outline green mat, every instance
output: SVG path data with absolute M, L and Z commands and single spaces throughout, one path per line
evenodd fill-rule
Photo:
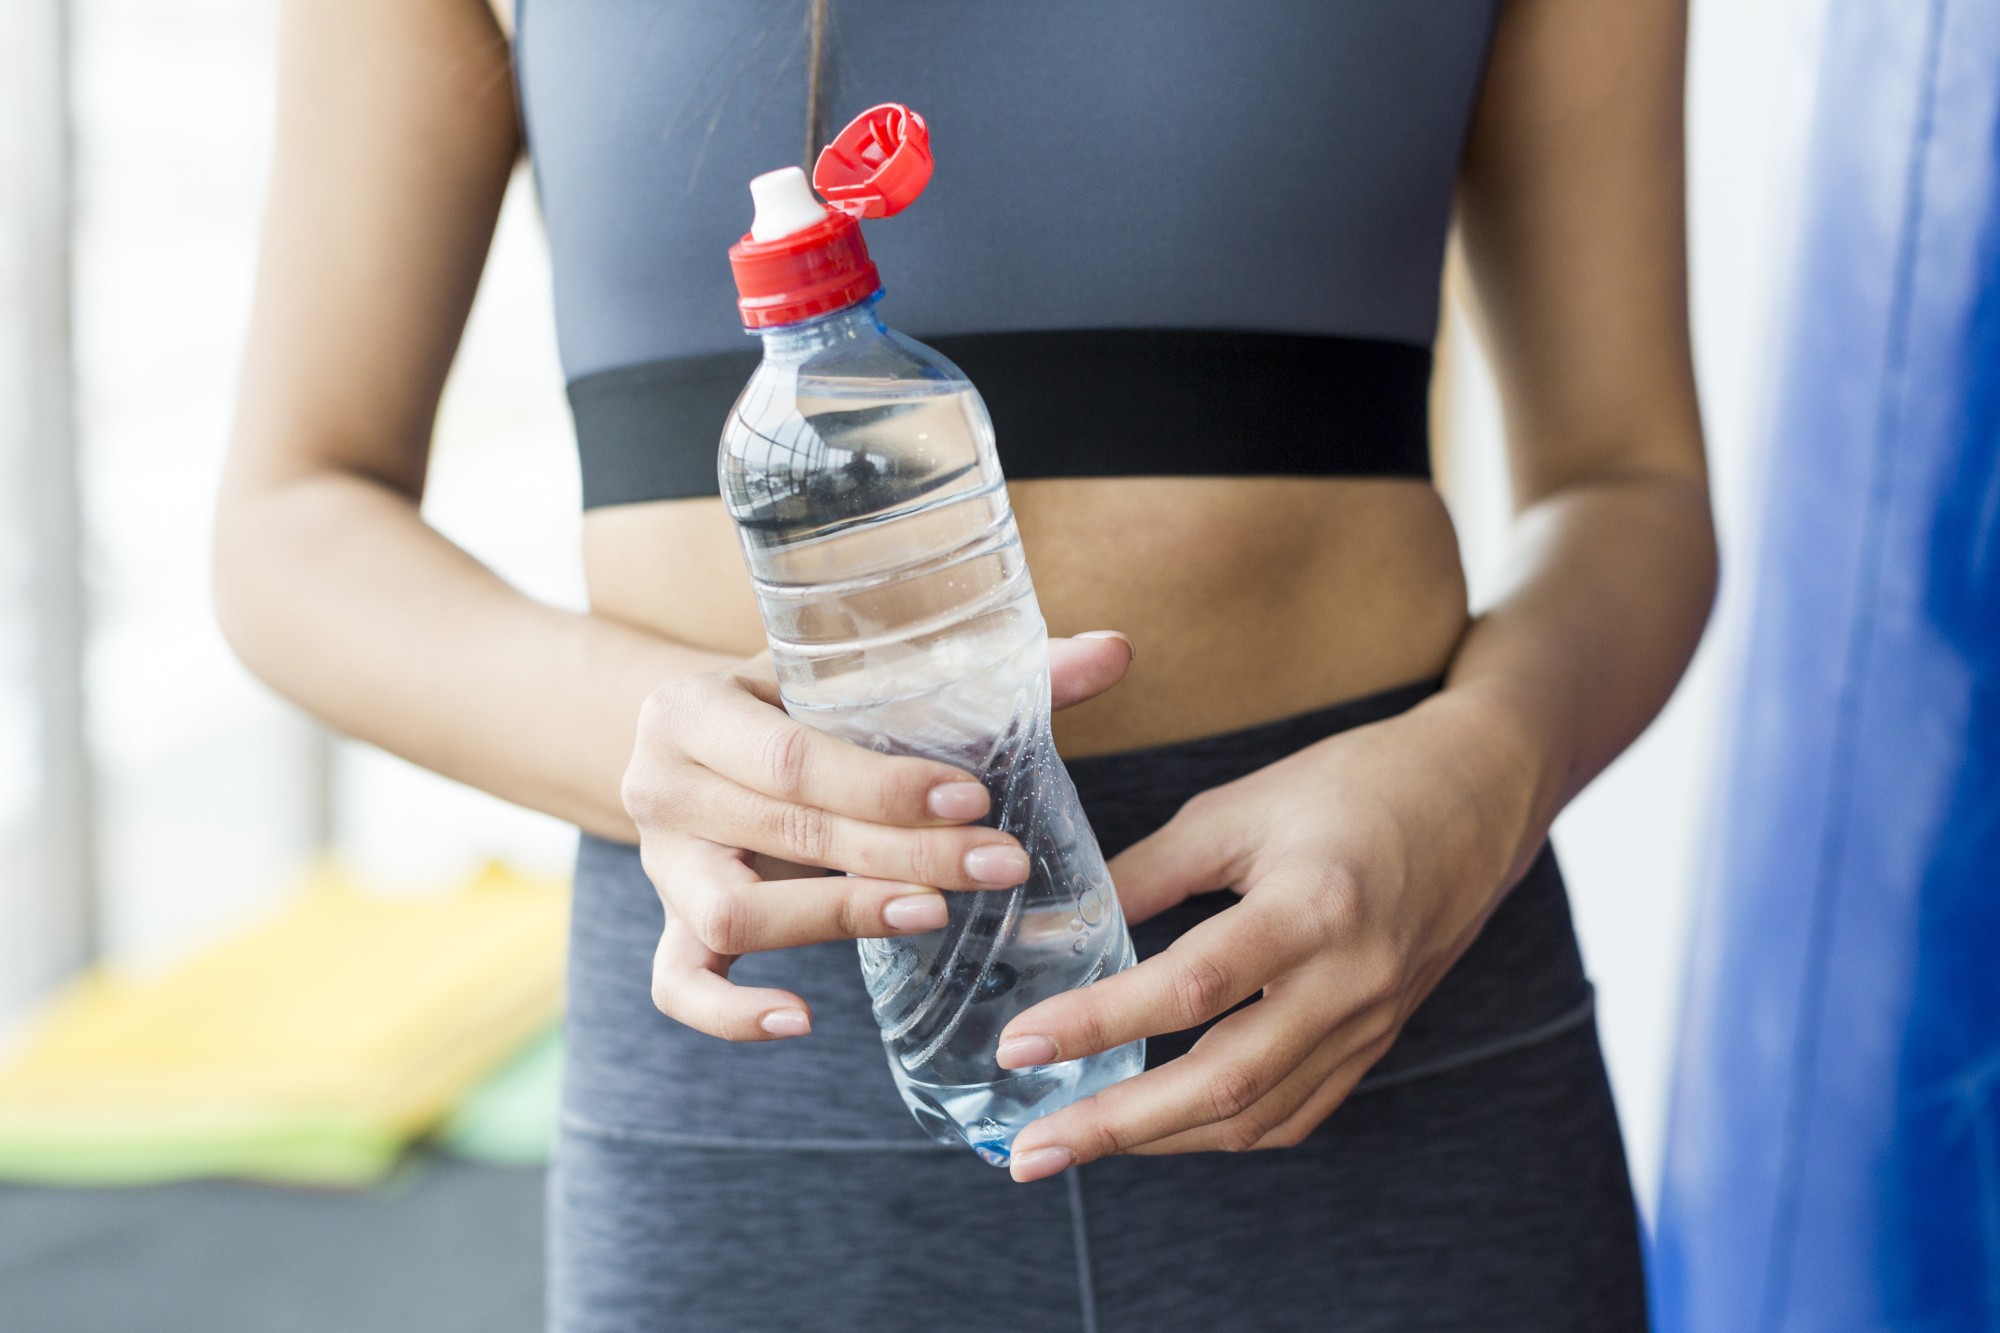
M 452 1154 L 474 1161 L 508 1165 L 538 1165 L 547 1163 L 554 1141 L 559 1101 L 562 1054 L 560 1027 L 553 1028 L 472 1091 L 447 1118 L 437 1133 L 437 1142 Z

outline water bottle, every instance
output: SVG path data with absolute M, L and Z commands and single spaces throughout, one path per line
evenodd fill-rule
M 730 413 L 719 450 L 720 491 L 737 526 L 789 714 L 813 727 L 881 752 L 932 758 L 973 772 L 992 794 L 988 822 L 1018 838 L 1033 867 L 1027 882 L 1010 890 L 948 892 L 949 924 L 925 935 L 859 941 L 860 964 L 895 1082 L 917 1121 L 939 1142 L 968 1144 L 993 1165 L 1005 1165 L 1015 1133 L 1029 1122 L 1141 1070 L 1143 1041 L 1075 1061 L 1019 1071 L 1001 1070 L 994 1056 L 1002 1027 L 1033 1004 L 1131 966 L 1134 950 L 1101 853 L 1051 739 L 1046 630 L 1023 556 L 984 403 L 962 373 L 939 353 L 883 325 L 875 310 L 882 289 L 857 219 L 890 215 L 913 201 L 931 176 L 927 126 L 908 109 L 890 104 L 867 111 L 830 144 L 814 168 L 824 207 L 797 167 L 753 180 L 753 229 L 730 252 L 745 325 L 763 338 L 763 360 Z

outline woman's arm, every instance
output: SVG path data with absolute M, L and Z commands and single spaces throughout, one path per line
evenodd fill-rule
M 523 597 L 428 526 L 418 514 L 433 420 L 520 145 L 507 44 L 482 0 L 287 0 L 281 25 L 278 123 L 274 168 L 236 426 L 217 517 L 216 585 L 219 614 L 229 641 L 255 673 L 333 725 L 435 770 L 621 840 L 636 836 L 618 795 L 642 699 L 659 683 L 729 662 L 602 618 L 559 611 Z
M 1516 509 L 1508 592 L 1472 628 L 1454 659 L 1448 689 L 1459 705 L 1482 708 L 1490 725 L 1511 732 L 1536 777 L 1515 825 L 1508 883 L 1525 871 L 1558 811 L 1637 737 L 1667 701 L 1698 644 L 1716 590 L 1717 558 L 1687 324 L 1684 128 L 1685 7 L 1682 0 L 1592 6 L 1582 0 L 1511 2 L 1468 147 L 1460 191 L 1461 232 L 1477 298 L 1476 308 L 1502 391 Z
M 1032 1180 L 1108 1153 L 1276 1147 L 1299 1142 L 1343 1100 L 1532 861 L 1559 809 L 1645 727 L 1669 695 L 1695 648 L 1714 593 L 1716 559 L 1687 335 L 1683 193 L 1684 0 L 1508 0 L 1462 172 L 1461 229 L 1503 391 L 1518 512 L 1510 591 L 1467 632 L 1441 694 L 1403 716 L 1331 738 L 1245 779 L 1195 798 L 1167 827 L 1120 856 L 1111 867 L 1132 917 L 1143 919 L 1195 893 L 1231 885 L 1244 899 L 1186 935 L 1159 958 L 1018 1016 L 1005 1034 L 1000 1063 L 1017 1067 L 1076 1057 L 1211 1019 L 1261 991 L 1264 999 L 1218 1022 L 1185 1057 L 1035 1123 L 1016 1140 L 1015 1177 Z
M 425 524 L 418 512 L 433 419 L 519 146 L 507 47 L 484 0 L 288 0 L 283 26 L 276 166 L 238 420 L 217 521 L 217 597 L 225 633 L 252 670 L 335 726 L 436 770 L 616 839 L 639 842 L 666 909 L 653 989 L 662 1010 L 715 1035 L 753 1041 L 804 1035 L 812 1023 L 806 997 L 727 981 L 736 954 L 822 940 L 934 930 L 946 911 L 938 891 L 1011 885 L 1027 875 L 1027 860 L 1011 834 L 967 825 L 987 809 L 985 789 L 948 765 L 872 753 L 788 719 L 765 669 L 667 641 L 602 617 L 561 612 L 524 598 Z M 1109 688 L 1124 672 L 1130 645 L 1105 636 L 1051 642 L 1052 702 L 1061 708 Z

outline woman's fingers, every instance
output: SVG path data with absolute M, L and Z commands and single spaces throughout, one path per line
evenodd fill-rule
M 798 996 L 782 989 L 741 987 L 727 979 L 730 966 L 741 954 L 843 938 L 919 933 L 945 924 L 943 895 L 921 886 L 840 876 L 765 882 L 732 850 L 688 838 L 649 843 L 641 855 L 665 906 L 665 921 L 655 959 L 652 993 L 655 1005 L 665 1014 L 697 1030 L 731 1041 L 758 1041 L 806 1035 L 811 1029 L 810 1010 Z
M 785 990 L 737 987 L 726 976 L 740 954 L 844 938 L 920 933 L 944 926 L 947 907 L 938 889 L 1006 888 L 1027 878 L 1029 861 L 1015 838 L 968 823 L 989 813 L 990 795 L 971 775 L 944 763 L 877 754 L 802 725 L 784 714 L 772 680 L 744 672 L 691 677 L 654 692 L 640 720 L 640 741 L 625 783 L 626 805 L 641 828 L 645 864 L 668 910 L 654 968 L 654 1000 L 662 1012 L 700 1031 L 734 1041 L 768 1040 L 808 1033 L 812 1021 L 805 1001 Z M 1121 679 L 1132 653 L 1123 635 L 1098 635 L 1051 643 L 1052 697 L 1059 708 L 1095 696 Z M 763 880 L 750 864 L 768 860 L 851 872 L 845 876 Z
M 1369 1071 L 1388 1052 L 1397 1035 L 1393 1032 L 1353 1052 L 1310 1092 L 1292 1112 L 1254 1146 L 1261 1149 L 1298 1146 L 1346 1100 Z
M 1314 946 L 1310 938 L 1258 903 L 1247 901 L 1233 905 L 1187 932 L 1161 954 L 1089 986 L 1051 997 L 1016 1017 L 1003 1031 L 996 1058 L 1003 1068 L 1020 1068 L 1071 1060 L 1117 1047 L 1140 1038 L 1191 1028 L 1219 1016 L 1264 988 L 1272 977 L 1310 956 Z
M 729 981 L 726 974 L 734 959 L 707 949 L 669 910 L 654 962 L 652 999 L 662 1013 L 696 1030 L 721 1039 L 740 1042 L 765 1041 L 805 1035 L 811 1031 L 810 1007 L 798 996 L 782 989 L 741 987 Z
M 1107 865 L 1129 923 L 1142 922 L 1198 893 L 1229 887 L 1241 871 L 1242 821 L 1228 818 L 1224 806 L 1229 789 L 1225 787 L 1202 793 L 1184 805 L 1165 825 L 1114 857 Z
M 1249 1149 L 1273 1126 L 1259 1123 L 1249 1112 L 1315 1049 L 1322 1029 L 1302 1003 L 1265 999 L 1216 1024 L 1187 1055 L 1103 1091 L 1032 1123 L 1020 1133 L 1013 1147 L 1011 1171 L 1017 1181 L 1031 1180 L 1201 1126 L 1231 1122 L 1236 1140 L 1220 1146 Z
M 1084 702 L 1103 693 L 1121 681 L 1135 656 L 1135 650 L 1129 638 L 1119 631 L 1087 631 L 1070 638 L 1051 638 L 1048 643 L 1052 707 L 1059 710 Z
M 943 928 L 948 910 L 941 893 L 920 884 L 840 875 L 781 880 L 763 880 L 739 857 L 725 848 L 689 841 L 670 848 L 647 849 L 642 855 L 648 874 L 678 923 L 713 955 L 726 957 L 844 939 L 915 934 Z
M 749 688 L 750 682 L 735 676 L 697 675 L 665 685 L 648 699 L 640 721 L 641 744 L 680 754 L 735 784 L 778 800 L 877 823 L 911 826 L 964 822 L 985 816 L 991 802 L 985 787 L 963 770 L 929 760 L 880 754 L 799 723 Z M 651 794 L 628 791 L 628 807 Z
M 1393 1040 L 1393 1034 L 1356 1048 L 1352 1042 L 1360 1037 L 1336 1030 L 1289 1075 L 1236 1120 L 1201 1126 L 1128 1149 L 1134 1155 L 1157 1155 L 1242 1149 L 1249 1134 L 1261 1130 L 1261 1135 L 1247 1146 L 1258 1149 L 1296 1146 L 1340 1104 Z
M 795 864 L 941 888 L 1009 888 L 1029 875 L 1028 859 L 1013 836 L 965 821 L 984 815 L 990 802 L 985 788 L 948 764 L 880 755 L 799 724 L 749 692 L 749 680 L 701 675 L 659 689 L 648 701 L 640 743 L 625 779 L 623 796 L 647 846 L 678 835 L 742 849 Z
M 717 954 L 739 955 L 841 940 L 919 934 L 944 928 L 948 911 L 942 894 L 925 886 L 847 876 L 824 876 L 809 879 L 761 881 L 745 886 L 707 885 L 675 895 L 675 906 L 691 934 Z
M 1010 887 L 1027 879 L 1030 868 L 1027 856 L 1013 836 L 985 826 L 943 825 L 930 828 L 899 828 L 831 813 L 817 807 L 778 800 L 697 770 L 688 774 L 672 796 L 673 818 L 682 829 L 697 831 L 701 840 L 753 852 L 794 864 L 943 889 L 981 889 Z
M 669 683 L 648 699 L 639 724 L 642 740 L 651 740 L 740 785 L 776 799 L 876 823 L 912 826 L 965 822 L 983 817 L 991 807 L 989 794 L 973 775 L 947 764 L 911 757 L 882 755 L 797 722 L 782 711 L 767 682 L 745 676 L 704 674 Z M 1113 630 L 1049 641 L 1053 706 L 1068 707 L 1106 691 L 1123 677 L 1132 657 L 1130 641 Z

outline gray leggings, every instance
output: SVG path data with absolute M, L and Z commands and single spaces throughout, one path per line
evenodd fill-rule
M 584 838 L 577 868 L 563 1121 L 550 1195 L 550 1326 L 562 1333 L 940 1329 L 1172 1333 L 1176 1330 L 1636 1330 L 1646 1328 L 1638 1230 L 1622 1149 L 1558 869 L 1546 852 L 1357 1091 L 1302 1147 L 1270 1153 L 1110 1159 L 1023 1187 L 964 1151 L 931 1145 L 904 1110 L 889 1080 L 850 944 L 745 957 L 736 976 L 796 988 L 815 1005 L 815 1034 L 801 1041 L 738 1047 L 691 1032 L 654 1012 L 647 991 L 661 910 L 633 849 Z M 1109 855 L 1159 826 L 1186 799 L 1334 732 L 1401 712 L 1436 687 L 1426 683 L 1223 737 L 1072 762 L 1078 789 Z M 1231 901 L 1220 893 L 1184 905 L 1134 930 L 1144 957 Z M 1151 1064 L 1182 1054 L 1199 1031 L 1150 1042 Z

